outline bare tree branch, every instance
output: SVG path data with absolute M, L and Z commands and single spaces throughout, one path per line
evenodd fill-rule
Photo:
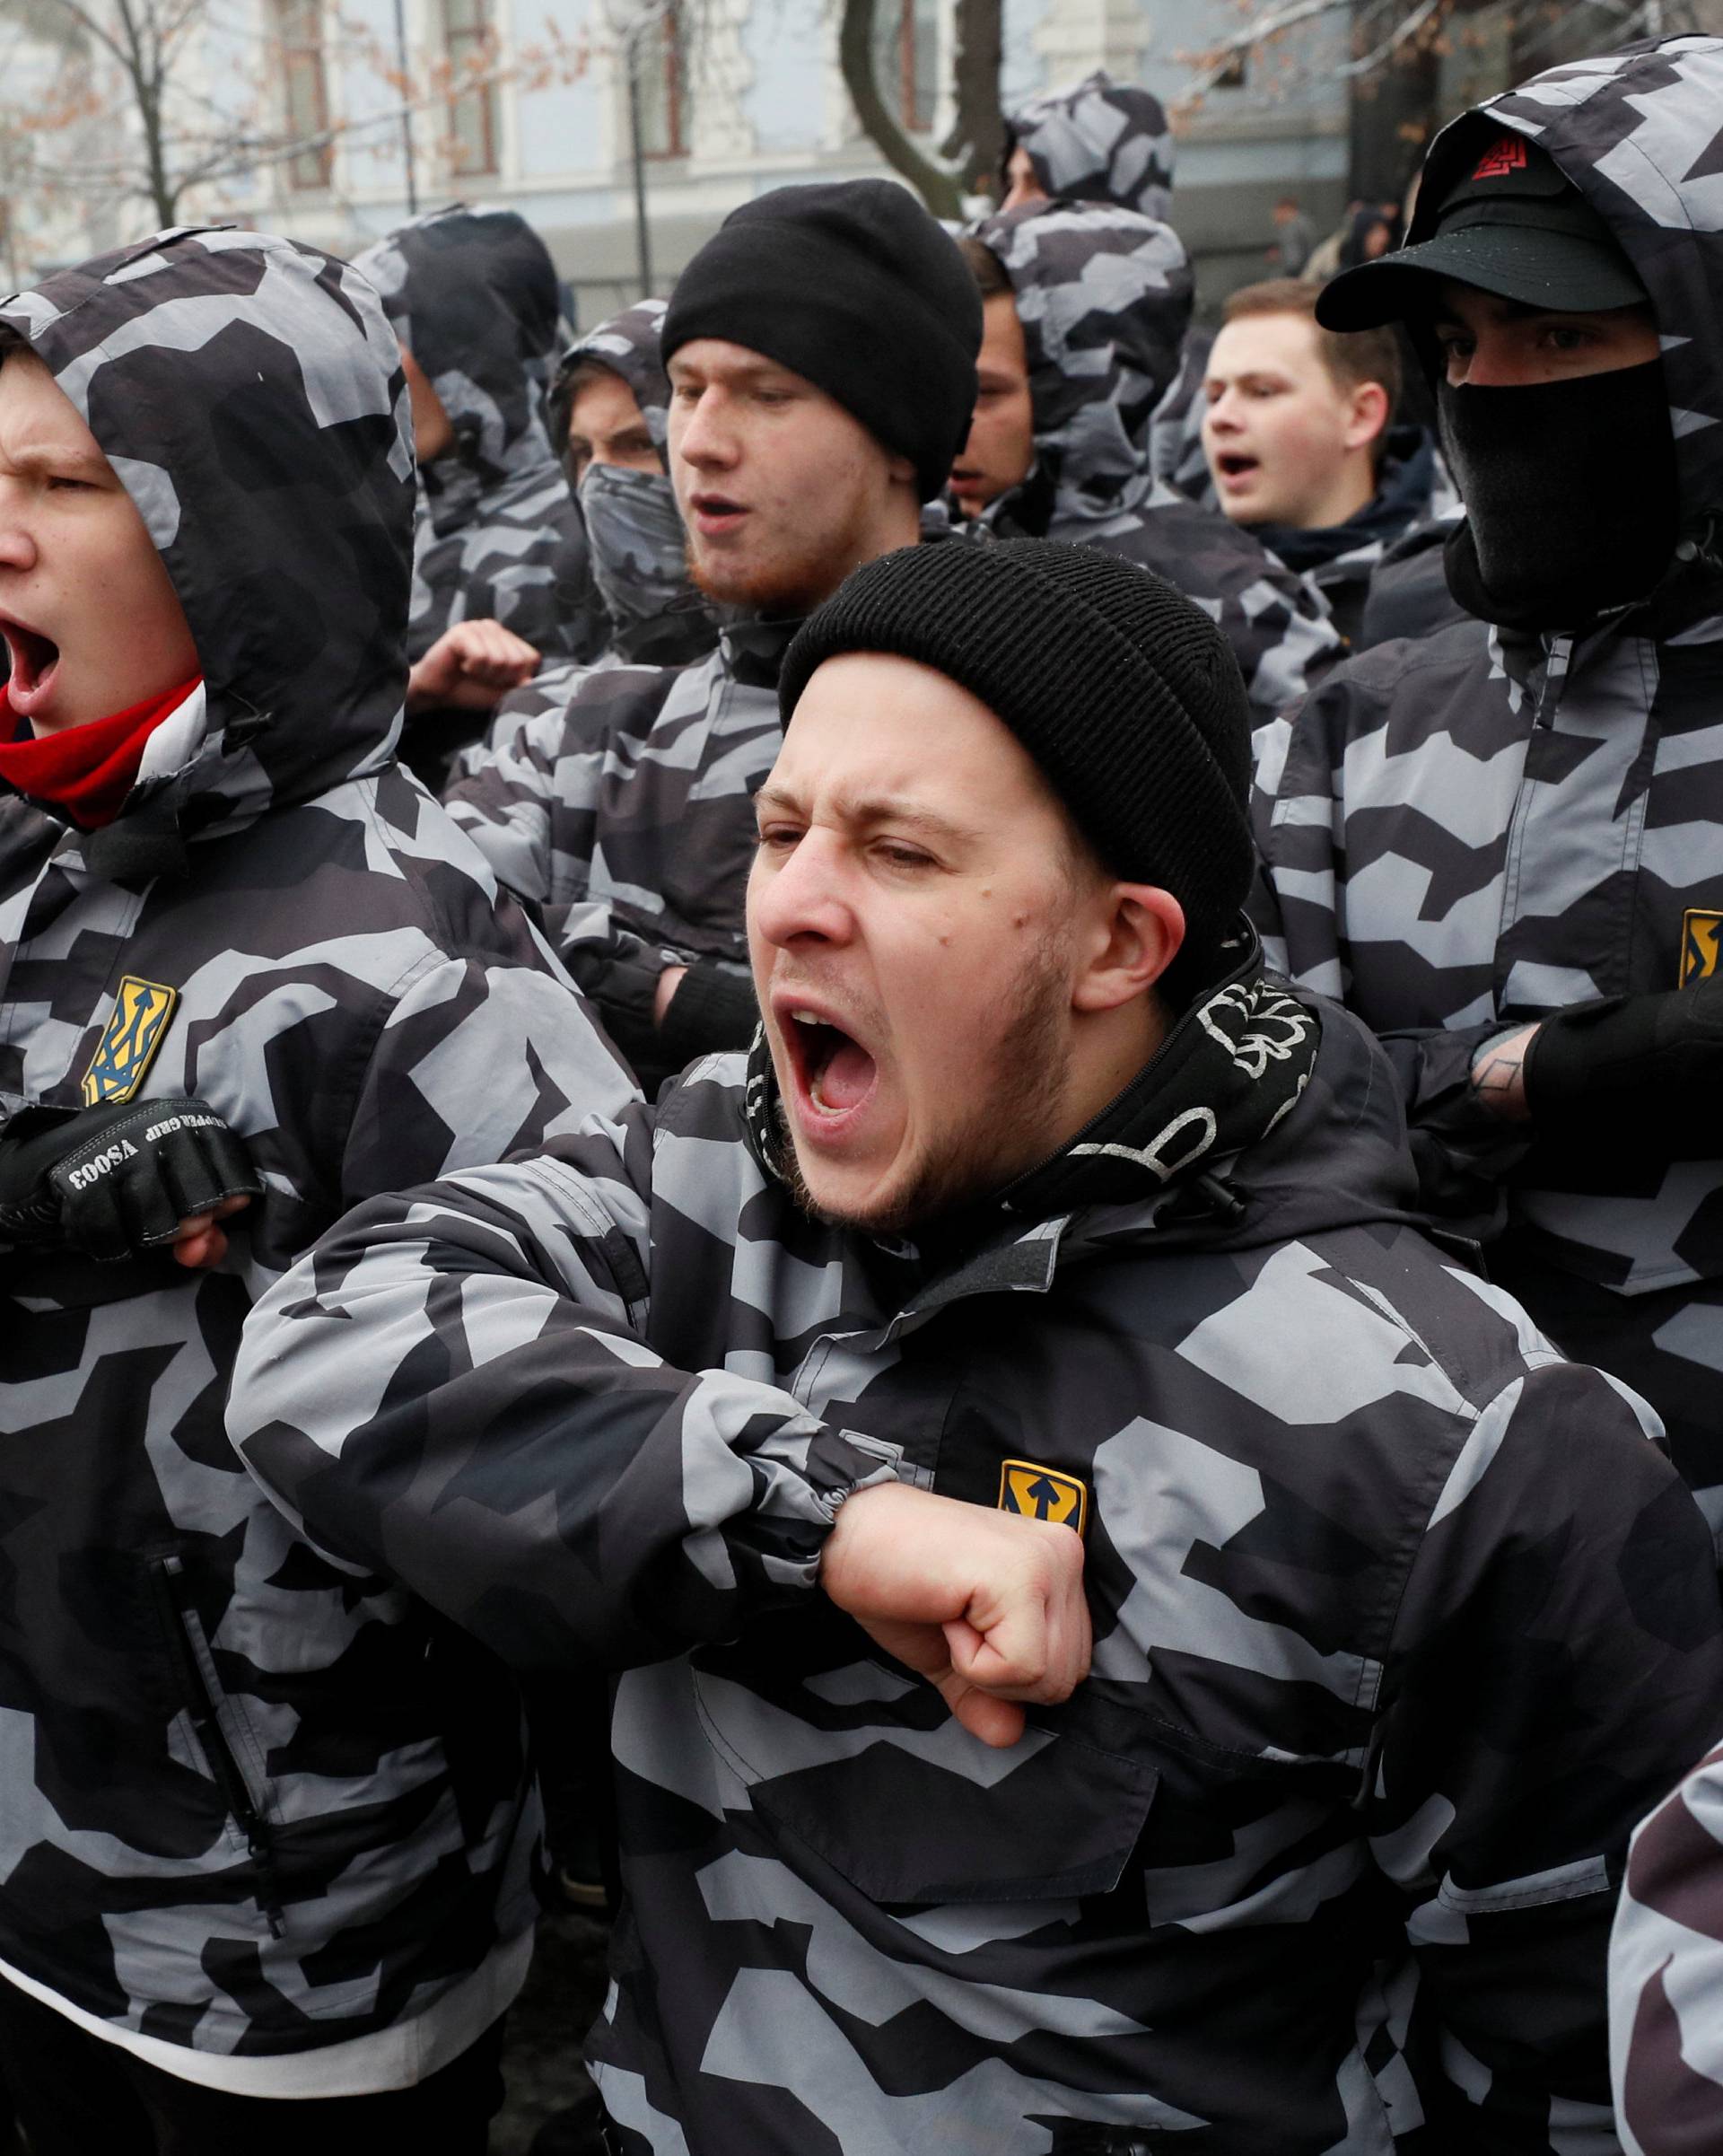
M 912 183 L 934 215 L 954 222 L 963 216 L 962 192 L 958 177 L 924 156 L 895 119 L 879 88 L 874 64 L 875 0 L 843 0 L 839 28 L 839 68 L 863 131 L 894 169 Z

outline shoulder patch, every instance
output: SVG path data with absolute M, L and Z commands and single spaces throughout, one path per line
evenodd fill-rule
M 112 1013 L 81 1084 L 85 1106 L 117 1104 L 129 1100 L 142 1082 L 167 1030 L 179 998 L 178 989 L 127 975 L 119 981 Z
M 1084 1481 L 1062 1471 L 1018 1459 L 1002 1461 L 997 1510 L 1071 1526 L 1081 1536 L 1086 1525 L 1088 1491 Z
M 1694 982 L 1712 977 L 1719 971 L 1719 932 L 1723 932 L 1723 912 L 1689 908 L 1684 915 L 1679 986 L 1684 987 Z

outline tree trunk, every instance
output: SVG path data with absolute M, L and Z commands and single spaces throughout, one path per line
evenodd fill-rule
M 877 146 L 888 163 L 917 189 L 933 216 L 955 222 L 965 214 L 958 179 L 924 156 L 899 127 L 879 92 L 874 71 L 873 36 L 876 0 L 843 0 L 839 39 L 840 68 L 864 135 Z
M 1433 40 L 1413 39 L 1370 74 L 1354 79 L 1351 89 L 1349 193 L 1353 200 L 1379 204 L 1400 202 L 1439 121 L 1440 59 Z
M 953 128 L 940 146 L 942 154 L 953 162 L 963 184 L 971 191 L 997 179 L 1003 152 L 1004 132 L 999 90 L 1002 49 L 1002 0 L 956 0 L 953 76 L 956 109 Z

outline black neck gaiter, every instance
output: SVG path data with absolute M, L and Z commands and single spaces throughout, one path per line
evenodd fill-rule
M 1441 441 L 1468 513 L 1447 543 L 1446 569 L 1450 592 L 1467 613 L 1500 626 L 1531 631 L 1573 631 L 1649 596 L 1670 564 L 1679 530 L 1676 460 L 1661 360 L 1551 383 L 1509 387 L 1438 386 Z

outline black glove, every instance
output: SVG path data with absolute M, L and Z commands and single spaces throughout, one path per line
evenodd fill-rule
M 264 1187 L 242 1140 L 203 1101 L 184 1099 L 160 1099 L 77 1111 L 30 1108 L 14 1116 L 0 1132 L 0 1243 L 69 1247 L 101 1262 L 117 1262 L 172 1242 L 180 1223 L 236 1196 L 261 1196 Z
M 1707 978 L 1682 990 L 1647 993 L 1572 1006 L 1542 1021 L 1531 1043 L 1523 1070 L 1526 1095 L 1537 1140 L 1592 1147 L 1603 1156 L 1669 1160 L 1723 1158 L 1723 978 Z

